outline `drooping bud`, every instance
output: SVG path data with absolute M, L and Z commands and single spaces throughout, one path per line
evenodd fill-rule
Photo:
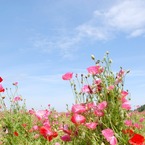
M 107 56 L 109 53 L 109 51 L 106 51 Z
M 93 55 L 91 55 L 92 60 L 95 60 L 95 56 Z
M 112 63 L 112 59 L 109 59 L 109 63 Z
M 5 96 L 2 96 L 2 99 L 5 99 Z
M 97 60 L 96 63 L 96 65 L 100 63 L 100 60 Z

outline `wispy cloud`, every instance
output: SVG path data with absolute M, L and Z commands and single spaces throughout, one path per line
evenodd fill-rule
M 79 49 L 79 44 L 82 42 L 86 41 L 86 37 L 88 41 L 89 40 L 93 40 L 104 41 L 109 40 L 115 37 L 117 37 L 117 34 L 123 34 L 127 37 L 135 37 L 144 36 L 145 34 L 145 5 L 145 1 L 141 0 L 119 0 L 115 2 L 108 8 L 106 8 L 102 11 L 100 10 L 96 10 L 92 13 L 92 17 L 89 20 L 84 23 L 80 24 L 74 28 L 73 27 L 70 33 L 69 33 L 66 27 L 66 30 L 68 33 L 63 34 L 59 36 L 55 36 L 51 39 L 46 37 L 37 37 L 39 38 L 33 40 L 33 47 L 38 50 L 49 53 L 56 52 L 56 51 L 60 53 L 62 57 L 69 58 L 74 58 L 73 53 Z
M 117 4 L 113 6 L 107 11 L 102 14 L 104 18 L 104 23 L 110 27 L 117 31 L 124 32 L 131 36 L 138 36 L 144 34 L 145 28 L 145 16 L 144 18 L 145 12 L 145 1 L 141 0 L 123 0 L 125 1 L 121 1 Z
M 141 0 L 123 0 L 116 3 L 109 8 L 103 11 L 104 12 L 96 10 L 94 13 L 94 15 L 90 21 L 85 24 L 83 24 L 80 26 L 79 27 L 80 32 L 85 34 L 89 36 L 92 36 L 99 40 L 102 39 L 106 39 L 119 32 L 127 34 L 127 36 L 134 37 L 140 36 L 145 34 L 145 8 L 145 1 Z
M 72 59 L 73 57 L 73 53 L 78 49 L 77 44 L 81 41 L 81 37 L 79 35 L 73 36 L 66 35 L 68 36 L 62 35 L 64 36 L 57 36 L 54 38 L 55 37 L 50 38 L 43 36 L 44 37 L 40 36 L 39 36 L 32 38 L 31 42 L 32 44 L 32 49 L 35 50 L 42 51 L 40 52 L 52 54 L 53 53 L 57 53 L 64 58 L 67 58 Z
M 90 38 L 96 40 L 107 40 L 108 38 L 108 32 L 104 29 L 106 28 L 101 27 L 97 27 L 90 24 L 84 24 L 82 25 L 77 27 L 78 32 L 81 37 L 81 39 L 86 38 L 84 37 Z

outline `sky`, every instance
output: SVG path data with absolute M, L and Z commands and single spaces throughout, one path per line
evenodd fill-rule
M 74 97 L 69 82 L 62 80 L 62 75 L 68 72 L 79 73 L 87 73 L 86 68 L 95 64 L 90 57 L 93 53 L 97 59 L 103 59 L 105 53 L 109 50 L 109 57 L 113 60 L 112 67 L 113 71 L 115 72 L 119 71 L 121 66 L 126 70 L 132 71 L 126 76 L 125 83 L 125 89 L 129 90 L 131 98 L 131 105 L 134 106 L 145 104 L 145 33 L 145 0 L 72 0 L 21 0 L 0 0 L 0 76 L 4 79 L 3 86 L 14 91 L 15 89 L 12 83 L 14 82 L 18 82 L 18 94 L 22 95 L 23 99 L 26 99 L 27 108 L 33 108 L 38 109 L 45 108 L 49 104 L 57 110 L 62 111 L 66 110 L 66 103 L 70 108 L 74 101 Z

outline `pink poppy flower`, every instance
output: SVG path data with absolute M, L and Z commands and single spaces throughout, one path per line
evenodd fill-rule
M 49 121 L 48 118 L 47 120 L 48 116 L 44 122 L 43 121 L 43 126 L 50 128 L 51 126 Z
M 57 142 L 53 145 L 59 145 L 61 144 Z
M 104 112 L 96 109 L 94 112 L 95 115 L 99 117 L 100 117 L 104 116 Z
M 82 105 L 78 104 L 76 104 L 72 106 L 71 112 L 74 113 L 84 113 L 86 111 L 86 107 Z
M 66 135 L 61 136 L 61 140 L 65 141 L 66 142 L 71 141 L 71 139 L 70 135 L 66 134 Z
M 39 138 L 40 135 L 38 134 L 36 134 L 33 136 L 35 140 L 36 139 Z
M 90 102 L 92 103 L 88 103 L 84 106 L 86 106 L 86 110 L 92 109 L 97 106 L 95 104 L 94 102 Z
M 90 93 L 91 95 L 92 91 L 92 90 L 89 85 L 84 85 L 81 91 L 84 93 Z
M 34 125 L 33 127 L 33 131 L 34 129 L 35 131 L 39 129 L 40 128 L 36 125 Z
M 114 133 L 113 130 L 112 130 L 108 128 L 109 129 L 106 129 L 102 130 L 102 134 L 105 138 L 110 144 L 111 145 L 117 145 L 117 140 L 115 136 L 114 137 Z
M 92 66 L 86 69 L 89 71 L 87 72 L 93 75 L 99 74 L 103 72 L 104 69 L 100 66 Z
M 16 97 L 12 100 L 15 102 L 21 101 L 23 99 L 19 96 Z
M 75 124 L 80 124 L 85 123 L 86 119 L 83 115 L 75 114 L 73 114 L 72 118 L 71 116 L 71 121 Z
M 122 103 L 124 103 L 128 101 L 125 97 L 122 97 L 121 99 Z
M 126 91 L 122 91 L 121 94 L 122 97 L 126 97 L 128 94 L 128 92 Z
M 102 81 L 101 79 L 97 79 L 93 82 L 97 85 L 99 85 L 103 82 Z
M 124 75 L 125 71 L 121 69 L 118 74 L 119 77 L 122 77 Z
M 114 85 L 110 85 L 107 89 L 110 91 L 114 89 Z
M 50 113 L 48 110 L 39 110 L 35 112 L 36 117 L 41 120 L 43 118 L 47 119 Z
M 142 127 L 140 124 L 136 123 L 134 123 L 134 127 L 139 129 L 143 128 Z
M 112 129 L 108 128 L 103 130 L 102 129 L 102 134 L 106 139 L 109 143 L 111 137 L 114 136 L 114 133 Z
M 121 77 L 117 77 L 115 81 L 115 85 L 120 83 L 121 81 L 122 83 L 122 78 Z
M 97 109 L 102 110 L 103 110 L 107 107 L 107 103 L 108 102 L 104 101 L 102 102 L 97 105 Z
M 35 110 L 32 109 L 28 111 L 30 114 L 35 114 Z
M 62 132 L 69 134 L 67 135 L 71 135 L 71 130 L 68 129 L 68 125 L 63 125 L 62 129 L 60 129 L 64 131 Z
M 132 126 L 132 121 L 130 120 L 125 120 L 125 122 L 124 122 L 126 126 Z
M 109 143 L 110 141 L 110 145 L 117 145 L 117 140 L 115 136 L 113 136 L 111 137 Z
M 92 123 L 86 123 L 85 126 L 89 129 L 93 130 L 97 128 L 95 127 L 99 124 L 95 122 L 90 122 Z
M 140 118 L 139 122 L 143 122 L 144 120 L 144 118 Z
M 123 109 L 130 110 L 131 108 L 131 104 L 130 106 L 129 101 L 127 101 L 123 103 L 122 106 Z
M 65 74 L 62 76 L 63 81 L 64 80 L 68 80 L 72 79 L 73 73 L 71 72 L 69 72 Z

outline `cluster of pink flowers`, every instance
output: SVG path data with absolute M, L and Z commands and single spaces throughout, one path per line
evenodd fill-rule
M 33 110 L 29 110 L 29 113 L 38 119 L 39 120 L 34 121 L 34 125 L 33 126 L 30 130 L 30 132 L 36 132 L 35 137 L 39 137 L 41 135 L 49 141 L 50 141 L 54 138 L 58 136 L 58 133 L 52 129 L 51 123 L 50 122 L 48 118 L 50 117 L 48 116 L 52 113 L 50 111 L 46 109 L 47 110 L 40 110 L 36 111 L 32 109 Z M 39 126 L 36 124 L 39 123 L 43 125 Z
M 105 96 L 103 96 L 105 93 L 110 94 L 114 92 L 117 92 L 115 98 L 115 100 L 119 102 L 120 106 L 117 106 L 123 109 L 125 111 L 131 110 L 131 106 L 127 98 L 128 94 L 129 94 L 128 91 L 124 91 L 122 87 L 121 92 L 120 91 L 119 86 L 122 86 L 123 79 L 125 75 L 126 72 L 122 69 L 117 74 L 114 80 L 114 83 L 105 84 L 106 80 L 101 79 L 104 77 L 97 77 L 100 75 L 104 73 L 105 69 L 97 64 L 96 66 L 92 66 L 87 68 L 88 73 L 93 76 L 93 84 L 83 84 L 80 94 L 86 94 L 86 96 L 90 96 L 90 98 L 94 95 L 98 96 L 98 94 L 101 99 L 100 98 L 99 102 L 93 100 L 93 99 L 89 102 L 87 98 L 85 103 L 81 103 L 75 104 L 72 106 L 71 113 L 72 113 L 71 120 L 76 126 L 82 125 L 87 127 L 89 129 L 93 130 L 97 129 L 97 126 L 101 126 L 99 120 L 92 121 L 88 122 L 88 116 L 90 115 L 89 113 L 93 114 L 95 119 L 95 116 L 98 118 L 104 117 L 105 116 L 109 115 L 105 113 L 107 109 L 108 108 L 112 106 L 108 106 L 112 103 L 108 102 L 108 98 Z M 118 140 L 115 136 L 115 135 L 114 131 L 110 128 L 102 129 L 102 134 L 107 141 L 108 142 L 112 145 L 116 145 L 118 144 Z M 128 141 L 129 144 L 136 145 L 143 145 L 144 139 L 145 138 L 138 134 L 135 134 L 132 130 L 132 135 L 135 135 L 133 136 L 129 136 L 131 137 Z M 124 125 L 128 126 L 126 127 L 131 127 L 131 126 L 135 128 L 140 129 L 141 126 L 137 123 L 132 124 L 131 120 L 126 120 Z M 71 72 L 64 74 L 62 77 L 63 80 L 71 80 L 73 76 L 73 72 L 69 73 Z M 125 134 L 129 130 L 122 130 Z M 141 118 L 140 121 L 141 122 L 145 119 Z M 136 141 L 138 137 L 140 141 Z M 71 136 L 69 133 L 69 138 L 71 138 Z
M 122 99 L 121 97 L 122 103 L 122 108 L 128 110 L 132 109 L 131 108 L 131 106 L 129 102 L 126 98 L 126 97 L 128 94 L 128 92 L 126 91 L 122 91 L 121 93 Z
M 131 106 L 127 97 L 128 97 L 129 92 L 124 90 L 123 85 L 123 79 L 125 75 L 126 71 L 122 69 L 115 75 L 110 75 L 113 73 L 107 72 L 110 69 L 100 66 L 98 61 L 95 66 L 91 66 L 87 68 L 88 74 L 80 79 L 82 80 L 80 87 L 80 91 L 77 92 L 76 86 L 72 80 L 73 76 L 73 72 L 68 72 L 62 76 L 62 80 L 69 80 L 72 86 L 74 85 L 74 90 L 76 95 L 77 95 L 76 99 L 78 99 L 75 104 L 72 105 L 71 109 L 64 113 L 60 113 L 50 110 L 50 103 L 48 106 L 49 109 L 35 111 L 34 109 L 29 110 L 28 114 L 33 117 L 33 122 L 31 127 L 27 129 L 28 123 L 22 123 L 22 127 L 24 128 L 27 133 L 32 133 L 34 139 L 43 138 L 43 140 L 51 142 L 51 144 L 53 140 L 53 145 L 60 145 L 59 141 L 73 143 L 73 141 L 86 139 L 86 144 L 92 144 L 92 142 L 98 144 L 98 142 L 101 144 L 107 144 L 114 145 L 121 144 L 121 137 L 125 135 L 125 136 L 129 137 L 125 144 L 136 145 L 145 145 L 145 138 L 140 134 L 136 131 L 144 128 L 141 124 L 144 120 L 143 116 L 137 122 L 133 122 L 130 117 L 131 117 L 131 113 L 126 113 L 131 110 Z M 18 104 L 17 102 L 22 100 L 22 97 L 19 95 L 13 98 L 12 103 Z M 0 76 L 0 93 L 5 91 L 1 83 L 3 80 Z M 15 137 L 19 137 L 20 132 L 14 130 L 13 134 Z M 87 79 L 91 76 L 92 82 L 90 83 Z M 13 83 L 17 88 L 18 82 Z M 65 121 L 62 121 L 63 116 Z M 123 139 L 123 144 L 125 142 Z M 95 59 L 93 56 L 93 60 Z M 78 77 L 78 75 L 75 76 Z
M 17 102 L 22 100 L 22 97 L 21 96 L 17 96 L 13 98 L 13 102 Z

